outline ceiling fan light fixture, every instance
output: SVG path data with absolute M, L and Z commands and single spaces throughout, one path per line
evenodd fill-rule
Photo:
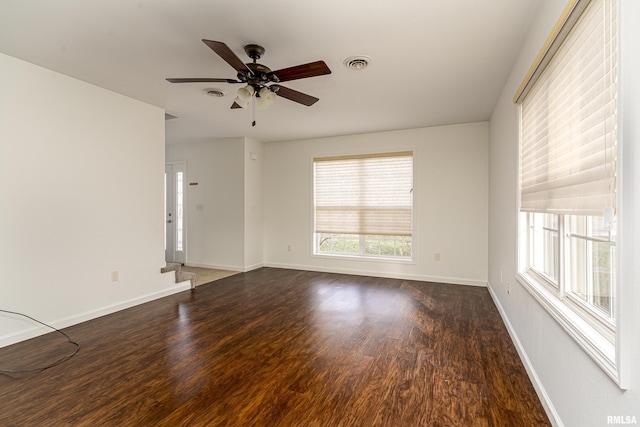
M 266 108 L 274 102 L 277 97 L 281 97 L 308 107 L 312 105 L 320 99 L 280 85 L 277 83 L 331 74 L 331 71 L 325 62 L 320 60 L 272 71 L 269 67 L 256 62 L 265 54 L 265 49 L 258 45 L 245 45 L 245 53 L 254 61 L 250 63 L 245 63 L 223 42 L 204 39 L 202 41 L 216 54 L 236 71 L 238 79 L 222 78 L 166 78 L 169 83 L 205 83 L 216 82 L 234 84 L 245 84 L 245 86 L 239 89 L 230 109 L 247 108 L 252 101 L 253 119 L 252 125 L 255 126 L 255 107 Z M 216 88 L 203 90 L 206 95 L 217 97 L 226 96 L 225 92 Z M 354 67 L 358 69 L 362 67 L 354 63 Z
M 255 92 L 255 90 L 252 86 L 248 85 L 247 86 L 241 87 L 237 92 L 237 98 L 242 101 L 245 105 L 246 106 L 251 99 Z M 243 104 L 238 103 L 241 105 Z
M 246 108 L 248 105 L 249 101 L 240 99 L 240 97 L 237 97 L 234 99 L 234 103 L 238 105 L 238 106 L 242 108 Z
M 350 69 L 355 70 L 361 70 L 369 66 L 372 60 L 371 58 L 365 55 L 361 55 L 357 56 L 347 57 L 343 62 L 344 66 Z
M 267 87 L 263 87 L 259 92 L 256 98 L 256 106 L 262 110 L 268 108 L 272 104 L 273 104 L 276 98 L 276 94 Z

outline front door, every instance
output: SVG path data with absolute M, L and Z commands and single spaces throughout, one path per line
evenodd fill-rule
M 165 258 L 166 262 L 175 262 L 185 264 L 186 239 L 185 238 L 185 197 L 186 163 L 182 162 L 173 162 L 165 165 Z

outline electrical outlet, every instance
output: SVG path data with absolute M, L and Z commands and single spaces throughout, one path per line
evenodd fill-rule
M 434 255 L 434 260 L 436 261 L 440 261 L 441 257 L 441 256 L 440 252 L 435 252 Z
M 117 271 L 112 271 L 111 274 L 111 281 L 114 282 L 118 281 L 119 279 L 119 272 Z
M 287 248 L 288 252 L 291 252 L 292 250 L 292 246 L 290 243 Z
M 510 282 L 507 282 L 507 292 L 510 296 Z

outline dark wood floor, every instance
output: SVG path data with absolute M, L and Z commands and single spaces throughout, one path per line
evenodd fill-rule
M 65 329 L 82 347 L 79 353 L 65 363 L 37 374 L 0 374 L 0 425 L 5 426 L 452 426 L 541 426 L 550 424 L 486 288 L 265 268 L 223 280 Z M 24 368 L 46 363 L 72 349 L 59 335 L 52 334 L 0 349 L 0 368 Z

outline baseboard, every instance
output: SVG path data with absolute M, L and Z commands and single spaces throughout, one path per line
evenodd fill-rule
M 300 265 L 276 263 L 264 263 L 265 267 L 322 272 L 344 274 L 378 277 L 431 282 L 471 286 L 486 287 L 488 282 L 480 280 L 472 280 L 461 278 L 421 275 L 414 275 L 395 272 L 378 272 L 367 270 L 350 269 L 340 268 L 329 268 L 325 266 L 320 267 L 311 265 Z
M 47 323 L 57 329 L 61 329 L 65 328 L 94 319 L 161 298 L 180 292 L 191 289 L 190 281 L 181 282 L 170 288 L 161 291 L 148 294 L 95 310 Z M 29 329 L 0 337 L 0 348 L 43 335 L 52 332 L 51 329 L 43 327 L 34 327 Z
M 535 370 L 518 336 L 508 318 L 505 311 L 495 293 L 490 283 L 486 284 L 492 299 L 500 314 L 507 330 L 523 363 L 529 377 L 544 408 L 544 409 L 552 424 L 557 427 L 564 427 L 563 423 Z
M 248 266 L 245 266 L 242 271 L 245 272 L 247 272 L 261 268 L 265 266 L 263 263 L 260 263 L 252 265 Z
M 243 266 L 235 266 L 215 264 L 199 263 L 189 261 L 184 265 L 193 267 L 213 269 L 223 270 L 244 272 L 248 272 L 266 266 L 262 263 L 259 263 L 247 266 L 241 267 Z
M 244 267 L 235 265 L 227 265 L 217 264 L 201 263 L 188 261 L 184 264 L 187 266 L 203 268 L 223 270 L 234 271 L 238 271 L 242 272 L 245 271 Z

